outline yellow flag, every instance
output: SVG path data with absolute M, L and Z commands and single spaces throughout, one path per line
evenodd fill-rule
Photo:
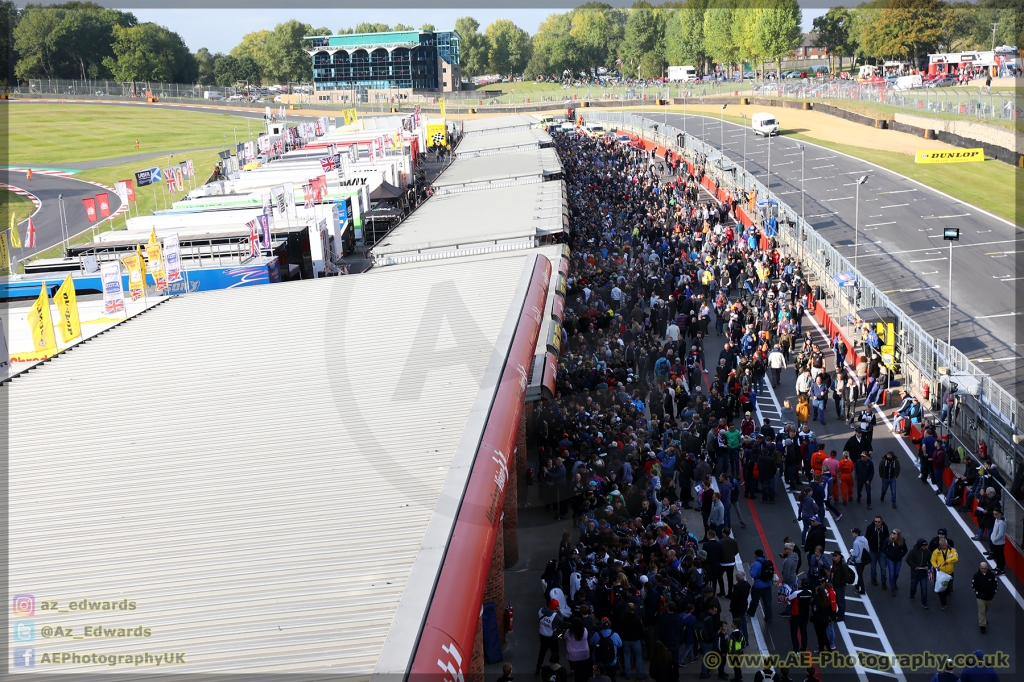
M 60 331 L 63 342 L 67 343 L 81 336 L 80 320 L 76 294 L 72 276 L 68 275 L 56 293 L 55 299 L 60 317 Z
M 151 233 L 148 244 L 156 244 L 157 242 L 157 236 L 155 230 L 155 226 L 151 229 Z
M 350 125 L 351 121 L 351 115 L 349 109 L 343 109 L 342 112 L 345 127 L 346 126 Z
M 44 353 L 48 357 L 57 352 L 57 346 L 55 338 L 46 283 L 41 286 L 41 293 L 32 306 L 27 319 L 32 332 L 33 340 L 36 351 Z
M 440 114 L 441 118 L 445 118 L 446 114 L 445 101 L 444 97 L 439 99 L 440 110 Z
M 356 107 L 353 107 L 351 111 L 352 111 L 352 123 L 354 123 L 358 122 L 358 111 Z
M 0 232 L 0 268 L 5 269 L 10 269 L 10 257 L 6 235 Z
M 161 291 L 165 289 L 167 285 L 161 247 L 159 243 L 151 243 L 146 246 L 147 268 L 154 280 L 155 286 L 157 291 Z
M 145 270 L 145 263 L 141 255 L 141 252 L 137 246 L 137 253 L 121 258 L 121 260 L 128 272 L 128 286 L 133 302 L 143 298 L 145 292 L 146 283 Z
M 22 248 L 22 245 L 15 215 L 13 212 L 11 215 L 11 223 L 10 228 L 11 232 L 10 245 L 14 248 Z

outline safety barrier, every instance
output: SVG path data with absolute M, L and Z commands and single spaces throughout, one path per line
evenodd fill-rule
M 895 317 L 899 336 L 900 361 L 906 386 L 919 395 L 925 382 L 938 391 L 942 368 L 963 386 L 967 377 L 978 383 L 978 395 L 965 395 L 958 411 L 960 441 L 969 452 L 979 451 L 982 440 L 987 444 L 987 460 L 997 462 L 1009 482 L 1024 461 L 1024 455 L 1013 440 L 1017 423 L 1024 423 L 1024 406 L 976 366 L 956 348 L 930 335 L 853 267 L 852 263 L 802 219 L 797 211 L 782 202 L 761 183 L 719 150 L 672 126 L 626 112 L 589 112 L 587 116 L 643 138 L 654 145 L 679 150 L 688 158 L 704 166 L 706 179 L 714 188 L 725 187 L 737 198 L 756 192 L 757 199 L 775 202 L 779 227 L 777 237 L 781 248 L 799 259 L 817 282 L 819 306 L 831 323 L 830 332 L 840 331 L 852 351 L 859 327 L 854 317 L 857 310 L 874 307 L 885 308 Z M 1008 535 L 1019 549 L 1024 544 L 1024 508 L 1003 489 L 1003 501 Z M 853 271 L 857 287 L 840 286 L 834 275 Z M 750 218 L 759 224 L 765 214 L 757 208 Z

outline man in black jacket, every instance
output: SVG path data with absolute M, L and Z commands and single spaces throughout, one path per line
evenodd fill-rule
M 825 528 L 821 521 L 820 516 L 815 515 L 811 520 L 811 526 L 808 530 L 804 545 L 804 550 L 809 556 L 814 553 L 815 548 L 820 546 L 824 549 L 825 546 L 826 534 Z
M 879 465 L 878 472 L 881 482 L 880 501 L 884 502 L 886 491 L 891 488 L 892 495 L 891 496 L 892 507 L 897 509 L 896 490 L 896 479 L 900 473 L 900 463 L 894 452 L 890 450 Z
M 832 565 L 829 574 L 830 580 L 835 593 L 837 610 L 836 621 L 841 622 L 845 620 L 846 600 L 845 590 L 848 585 L 854 578 L 852 571 L 847 564 L 841 552 L 837 550 L 832 552 Z
M 889 529 L 880 516 L 875 516 L 872 525 L 868 526 L 865 535 L 868 543 L 871 560 L 871 581 L 872 585 L 878 586 L 876 567 L 881 574 L 881 589 L 887 589 L 887 559 L 882 550 L 889 536 Z
M 987 623 L 987 614 L 998 587 L 998 579 L 987 562 L 982 561 L 979 570 L 973 577 L 972 586 L 977 598 L 979 627 L 982 634 L 986 633 Z
M 867 496 L 867 509 L 872 509 L 871 500 L 871 483 L 874 477 L 875 471 L 874 464 L 870 458 L 867 451 L 861 451 L 859 458 L 854 458 L 854 476 L 856 483 L 857 503 L 861 502 L 862 494 L 865 488 Z
M 751 587 L 750 583 L 744 578 L 740 577 L 733 586 L 729 604 L 729 609 L 733 619 L 739 619 L 741 622 L 741 629 L 745 641 L 748 641 L 747 620 L 746 615 Z

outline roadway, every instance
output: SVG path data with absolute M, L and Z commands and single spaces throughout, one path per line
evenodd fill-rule
M 949 259 L 950 251 L 941 234 L 944 227 L 960 227 L 960 241 L 953 246 L 953 304 L 951 342 L 1011 393 L 1016 395 L 1019 383 L 1014 363 L 1021 358 L 1015 332 L 1018 318 L 1024 311 L 1014 295 L 1022 278 L 1016 271 L 1015 255 L 1024 237 L 1015 225 L 888 170 L 805 141 L 803 154 L 797 147 L 797 141 L 781 136 L 766 140 L 745 127 L 708 116 L 667 114 L 665 122 L 722 150 L 738 165 L 744 165 L 781 200 L 798 211 L 803 210 L 806 221 L 852 263 L 855 259 L 862 274 L 934 337 L 945 340 L 947 332 Z M 858 246 L 855 250 L 856 179 L 867 174 L 868 180 L 860 189 Z M 801 197 L 801 177 L 805 192 Z
M 71 237 L 89 229 L 92 224 L 88 222 L 82 199 L 93 197 L 104 190 L 86 181 L 35 172 L 31 181 L 26 178 L 25 172 L 0 169 L 0 182 L 31 192 L 40 200 L 40 209 L 32 218 L 36 231 L 36 249 L 14 249 L 12 253 L 20 260 L 59 244 L 63 240 L 59 214 L 59 197 L 63 195 L 65 213 Z M 115 193 L 107 191 L 111 215 L 121 207 L 121 200 Z M 27 219 L 19 223 L 19 231 L 23 244 L 25 244 L 27 224 Z
M 889 432 L 886 414 L 876 408 L 878 423 L 873 433 L 873 459 L 876 465 L 891 450 L 901 462 L 895 501 L 891 495 L 883 502 L 879 500 L 880 484 L 877 473 L 871 493 L 872 510 L 867 508 L 867 501 L 837 506 L 842 517 L 824 513 L 827 554 L 837 550 L 847 557 L 852 543 L 852 528 L 867 530 L 875 515 L 879 515 L 891 530 L 899 528 L 908 542 L 936 537 L 938 528 L 945 528 L 960 554 L 949 609 L 943 612 L 930 583 L 927 610 L 922 607 L 919 592 L 914 601 L 909 600 L 909 571 L 903 565 L 896 595 L 870 583 L 870 569 L 865 569 L 866 595 L 857 595 L 852 587 L 846 588 L 846 621 L 835 630 L 838 652 L 852 655 L 935 654 L 968 654 L 979 648 L 990 654 L 1000 651 L 1010 653 L 1013 669 L 997 671 L 1004 680 L 1021 678 L 1018 666 L 1024 646 L 1016 625 L 1024 614 L 1024 588 L 1012 572 L 1002 577 L 989 616 L 988 633 L 979 633 L 976 604 L 970 581 L 984 557 L 982 544 L 973 541 L 973 524 L 967 516 L 945 506 L 932 484 L 921 482 L 916 462 L 916 447 L 907 439 Z M 734 530 L 743 557 L 749 564 L 754 548 L 763 548 L 780 567 L 783 538 L 792 537 L 802 549 L 796 499 L 779 480 L 775 505 L 761 503 L 761 496 L 739 502 L 748 528 Z M 796 405 L 796 371 L 790 367 L 784 370 L 778 389 L 765 382 L 757 389 L 756 419 L 759 427 L 768 418 L 776 429 L 795 420 L 795 412 L 784 407 L 786 399 Z M 820 670 L 825 682 L 929 682 L 936 670 L 842 670 L 833 667 Z M 853 430 L 836 417 L 833 401 L 827 404 L 825 422 L 809 424 L 823 448 L 841 454 Z M 768 651 L 782 655 L 792 649 L 789 619 L 780 616 L 781 608 L 772 598 L 772 623 L 760 622 Z M 811 330 L 815 344 L 827 349 L 828 339 L 810 315 L 804 315 L 803 330 Z M 711 336 L 705 344 L 709 364 L 716 363 L 726 338 Z M 835 375 L 834 355 L 826 351 L 826 368 Z M 701 528 L 699 514 L 687 521 L 693 531 Z M 812 626 L 809 630 L 810 651 L 818 647 Z M 807 568 L 807 555 L 803 554 L 801 571 Z M 711 199 L 707 191 L 702 191 L 702 200 Z

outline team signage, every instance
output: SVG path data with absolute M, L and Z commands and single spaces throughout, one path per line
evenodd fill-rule
M 973 162 L 981 162 L 985 160 L 983 148 L 968 148 L 970 149 L 950 150 L 931 150 L 917 151 L 915 154 L 915 163 L 950 163 Z

